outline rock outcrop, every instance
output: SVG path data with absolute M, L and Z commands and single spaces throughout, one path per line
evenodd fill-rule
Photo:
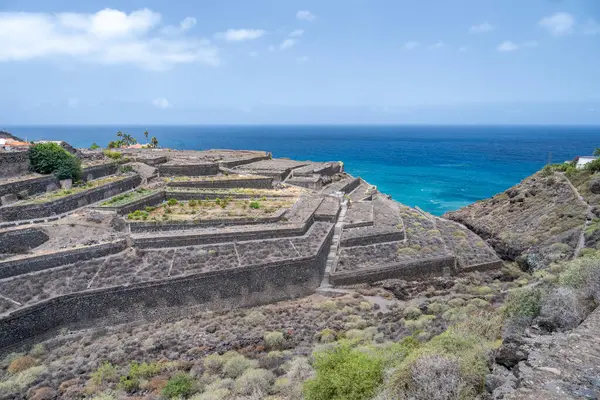
M 529 270 L 535 270 L 557 260 L 572 258 L 575 253 L 586 222 L 589 218 L 589 205 L 565 176 L 556 173 L 546 177 L 541 173 L 536 173 L 519 184 L 489 199 L 480 201 L 454 212 L 447 213 L 445 217 L 463 224 L 488 241 L 502 258 L 519 262 Z

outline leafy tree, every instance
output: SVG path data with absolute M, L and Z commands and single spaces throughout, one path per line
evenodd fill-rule
M 116 148 L 120 148 L 123 146 L 123 142 L 121 140 L 118 140 L 114 141 L 110 141 L 108 144 L 108 148 L 111 149 Z
M 154 148 L 158 148 L 159 144 L 159 143 L 156 137 L 154 135 L 150 140 L 150 147 Z
M 100 148 L 100 146 L 94 142 L 90 147 L 91 150 L 95 150 Z
M 598 148 L 596 148 L 593 153 L 594 156 L 600 156 L 600 147 Z
M 31 169 L 35 172 L 46 174 L 55 173 L 59 179 L 70 179 L 79 180 L 82 174 L 81 163 L 79 159 L 67 151 L 57 143 L 40 143 L 31 147 L 29 151 L 29 157 Z

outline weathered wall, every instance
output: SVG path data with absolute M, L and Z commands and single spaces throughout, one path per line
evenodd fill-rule
M 44 243 L 49 240 L 49 236 L 41 229 L 37 228 L 26 228 L 22 229 L 18 229 L 0 232 L 0 253 L 23 253 Z
M 447 256 L 402 263 L 394 264 L 377 268 L 365 269 L 356 271 L 333 273 L 330 276 L 331 283 L 335 285 L 346 285 L 369 282 L 374 282 L 387 279 L 399 278 L 400 279 L 422 279 L 431 276 L 442 276 L 447 268 L 451 273 L 455 271 L 455 260 L 454 256 Z
M 123 251 L 127 246 L 127 240 L 119 240 L 119 241 L 70 250 L 61 251 L 56 253 L 11 260 L 0 262 L 0 279 L 1 279 L 56 267 L 90 259 L 103 257 L 110 254 L 114 254 Z
M 147 206 L 154 206 L 159 204 L 166 200 L 165 191 L 159 191 L 159 192 L 149 195 L 119 207 L 101 206 L 97 207 L 97 209 L 102 210 L 109 210 L 117 212 L 120 215 L 124 215 L 128 214 L 137 210 L 143 210 Z
M 58 189 L 60 186 L 59 180 L 53 175 L 44 176 L 17 181 L 0 185 L 0 197 L 9 194 L 14 194 L 20 197 L 28 196 Z M 26 193 L 21 193 L 25 196 L 18 195 L 22 192 Z
M 165 222 L 161 221 L 147 222 L 130 222 L 130 232 L 136 232 L 164 231 L 179 230 L 183 230 L 192 228 L 213 227 L 218 226 L 251 225 L 274 223 L 280 221 L 283 216 L 286 212 L 286 210 L 278 210 L 273 216 L 263 217 L 254 217 L 232 218 L 214 219 L 183 221 L 173 221 Z
M 161 308 L 179 308 L 191 305 L 202 304 L 211 309 L 228 309 L 232 307 L 253 306 L 311 294 L 319 286 L 322 276 L 333 230 L 321 247 L 316 257 L 244 268 L 193 275 L 157 282 L 153 282 L 127 287 L 101 289 L 57 297 L 11 313 L 0 319 L 0 349 L 65 326 L 75 326 L 97 320 L 101 320 L 105 323 L 117 323 L 142 318 L 153 318 Z
M 52 174 L 49 175 L 17 181 L 0 185 L 0 197 L 9 194 L 19 195 L 22 191 L 27 196 L 29 196 L 58 189 L 60 186 L 59 180 Z M 111 175 L 116 173 L 118 169 L 118 164 L 114 163 L 115 164 L 106 164 L 84 168 L 83 171 L 83 179 L 86 180 L 95 179 L 106 176 Z M 0 162 L 0 170 L 2 170 L 3 166 Z M 0 152 L 0 159 L 2 155 Z
M 141 179 L 137 174 L 120 181 L 111 183 L 103 186 L 58 199 L 50 202 L 38 204 L 27 204 L 4 207 L 0 208 L 0 221 L 9 221 L 24 220 L 48 217 L 54 215 L 61 214 L 107 198 L 136 187 L 141 183 Z
M 357 246 L 363 246 L 378 243 L 400 241 L 404 239 L 404 231 L 393 231 L 382 233 L 374 232 L 370 234 L 366 234 L 362 236 L 350 237 L 346 238 L 342 237 L 340 241 L 340 246 L 344 247 Z
M 142 248 L 153 248 L 178 247 L 216 243 L 280 238 L 283 237 L 302 236 L 306 233 L 312 224 L 312 219 L 305 224 L 296 224 L 283 226 L 279 228 L 272 228 L 260 230 L 246 230 L 242 229 L 228 232 L 224 231 L 213 233 L 197 233 L 183 234 L 175 236 L 168 236 L 142 237 L 134 239 L 135 246 Z
M 219 179 L 199 181 L 178 181 L 168 182 L 166 186 L 173 187 L 207 188 L 247 188 L 268 189 L 272 188 L 272 183 L 273 179 L 269 177 L 260 178 L 245 179 Z
M 2 151 L 0 154 L 0 178 L 16 176 L 25 172 L 29 171 L 29 156 L 27 151 L 22 151 L 6 152 Z
M 215 175 L 219 173 L 219 168 L 218 164 L 214 163 L 203 163 L 201 164 L 189 164 L 183 165 L 167 164 L 163 164 L 158 167 L 160 176 L 198 176 Z
M 271 159 L 272 157 L 271 153 L 266 153 L 268 154 L 239 159 L 233 160 L 224 160 L 219 162 L 220 165 L 225 168 L 233 168 L 237 166 L 253 163 L 259 161 Z
M 105 176 L 112 175 L 117 173 L 119 167 L 119 163 L 109 163 L 107 164 L 103 164 L 95 166 L 88 167 L 83 169 L 83 173 L 82 175 L 84 180 L 88 180 L 97 179 Z

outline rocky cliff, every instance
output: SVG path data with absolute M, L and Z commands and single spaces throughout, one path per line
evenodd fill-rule
M 568 176 L 557 172 L 536 173 L 510 189 L 489 199 L 480 201 L 454 212 L 447 213 L 445 217 L 463 224 L 487 240 L 504 259 L 517 261 L 525 268 L 531 270 L 538 269 L 555 261 L 568 259 L 579 253 L 583 247 L 595 247 L 600 236 L 595 228 L 598 223 L 595 219 L 600 215 L 600 179 L 585 170 Z

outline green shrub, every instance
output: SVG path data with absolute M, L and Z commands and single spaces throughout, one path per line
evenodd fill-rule
M 170 399 L 189 396 L 193 394 L 195 390 L 195 382 L 188 374 L 184 373 L 178 373 L 178 374 L 170 378 L 161 393 L 165 397 Z
M 30 166 L 33 171 L 38 173 L 45 174 L 55 173 L 59 179 L 67 179 L 80 180 L 82 175 L 81 163 L 79 159 L 70 153 L 57 143 L 40 143 L 31 147 L 29 151 L 29 156 Z
M 282 349 L 285 343 L 285 339 L 283 335 L 283 333 L 279 332 L 275 331 L 277 332 L 269 332 L 264 335 L 264 340 L 267 347 L 274 349 Z
M 253 368 L 257 366 L 257 362 L 246 358 L 240 354 L 236 353 L 232 357 L 227 360 L 223 366 L 223 372 L 226 377 L 230 378 L 235 379 L 242 375 L 244 371 L 250 368 Z
M 90 377 L 93 384 L 99 386 L 106 382 L 115 381 L 118 375 L 116 367 L 109 362 L 105 362 L 99 366 L 96 371 L 92 373 Z
M 268 392 L 275 379 L 274 373 L 264 369 L 248 369 L 237 379 L 234 385 L 235 391 L 236 392 L 243 395 L 258 395 L 263 399 Z
M 167 201 L 167 205 L 170 206 L 174 206 L 178 204 L 178 201 L 176 199 L 172 198 L 171 198 Z
M 103 153 L 105 156 L 114 160 L 120 160 L 122 157 L 122 153 L 117 151 L 105 150 L 104 149 Z
M 313 365 L 316 370 L 316 376 L 306 381 L 303 390 L 305 399 L 310 400 L 356 400 L 369 399 L 375 395 L 377 387 L 383 382 L 383 364 L 378 358 L 369 356 L 351 347 L 345 342 L 332 349 L 315 353 Z
M 252 209 L 259 209 L 260 207 L 260 203 L 257 201 L 252 201 L 249 203 L 249 207 Z
M 541 307 L 542 291 L 538 288 L 523 288 L 513 290 L 510 292 L 505 305 L 505 314 L 509 317 L 525 317 L 534 318 L 539 315 Z
M 94 142 L 89 148 L 89 149 L 94 150 L 101 148 L 99 145 Z

